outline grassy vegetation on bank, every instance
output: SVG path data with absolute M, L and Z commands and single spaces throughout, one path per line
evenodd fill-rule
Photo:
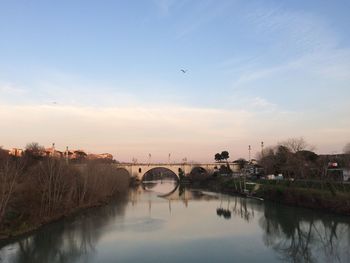
M 350 193 L 350 184 L 348 183 L 334 181 L 328 180 L 297 180 L 293 181 L 289 180 L 258 180 L 254 182 L 265 185 L 273 185 L 292 188 L 314 189 L 320 190 L 327 191 L 327 190 L 331 192 L 335 195 L 339 192 L 348 193 Z
M 193 180 L 192 183 L 195 187 L 204 187 L 214 191 L 236 194 L 239 194 L 246 190 L 252 195 L 268 200 L 288 205 L 322 210 L 328 212 L 346 215 L 350 215 L 350 184 L 331 181 L 309 180 L 298 180 L 294 181 L 282 180 L 259 180 L 253 182 L 246 181 L 242 178 L 222 177 L 223 176 L 213 177 L 209 176 L 200 180 Z M 245 181 L 247 184 L 243 185 Z
M 289 205 L 298 206 L 308 208 L 324 210 L 330 212 L 339 214 L 350 215 L 350 191 L 338 191 L 334 189 L 341 187 L 328 185 L 328 189 L 309 188 L 296 186 L 288 186 L 285 184 L 262 184 L 255 193 L 256 195 L 265 199 Z

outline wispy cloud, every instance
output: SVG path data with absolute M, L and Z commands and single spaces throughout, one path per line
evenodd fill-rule
M 228 71 L 234 73 L 236 77 L 234 83 L 235 89 L 246 82 L 252 82 L 297 70 L 337 79 L 344 79 L 349 77 L 350 57 L 348 48 L 341 48 L 338 46 L 339 38 L 325 18 L 303 11 L 292 10 L 283 8 L 282 5 L 271 8 L 255 4 L 251 4 L 250 11 L 244 17 L 243 22 L 248 29 L 254 32 L 256 38 L 259 38 L 265 51 L 257 56 L 247 55 L 232 59 L 228 59 L 223 62 L 224 68 Z
M 284 49 L 296 51 L 301 53 L 318 51 L 335 47 L 338 43 L 338 37 L 323 18 L 313 14 L 302 11 L 292 11 L 279 7 L 270 8 L 255 6 L 251 12 L 246 15 L 247 22 L 252 24 L 258 33 L 272 38 L 271 42 L 275 41 L 274 46 Z
M 75 74 L 68 73 L 57 69 L 36 69 L 32 76 L 21 80 L 20 85 L 14 84 L 10 81 L 0 83 L 0 94 L 8 95 L 7 97 L 3 96 L 0 100 L 11 102 L 14 105 L 22 104 L 31 105 L 47 105 L 56 102 L 57 104 L 82 106 L 87 105 L 96 106 L 115 106 L 136 105 L 140 102 L 137 99 L 137 94 L 130 92 L 126 84 L 116 84 L 105 81 L 94 80 Z M 39 71 L 41 77 L 35 77 Z M 19 96 L 25 94 L 27 96 Z
M 258 87 L 263 84 L 267 86 L 277 82 L 284 82 L 283 86 L 284 90 L 288 89 L 290 93 L 297 93 L 309 88 L 316 89 L 320 86 L 333 83 L 332 88 L 339 89 L 344 89 L 344 84 L 350 80 L 350 49 L 346 47 L 339 47 L 339 37 L 331 28 L 327 20 L 317 15 L 301 11 L 295 11 L 287 10 L 281 7 L 269 8 L 254 5 L 251 12 L 246 15 L 244 20 L 249 26 L 256 36 L 260 38 L 263 46 L 267 51 L 258 55 L 241 56 L 231 59 L 227 59 L 221 63 L 223 68 L 232 75 L 232 86 L 234 90 L 241 90 L 253 87 Z M 290 79 L 294 77 L 294 84 L 297 79 L 300 86 L 291 86 Z
M 207 0 L 208 1 L 202 1 L 194 5 L 192 12 L 189 12 L 188 15 L 183 17 L 181 23 L 179 23 L 178 30 L 176 37 L 178 39 L 185 37 L 205 26 L 209 23 L 218 18 L 222 16 L 227 10 L 229 6 L 232 6 L 233 2 L 227 2 Z
M 298 68 L 307 71 L 317 74 L 318 77 L 323 78 L 329 78 L 335 80 L 350 80 L 350 48 L 335 48 L 333 49 L 327 50 L 320 52 L 311 53 L 293 61 L 289 63 L 290 67 Z
M 67 106 L 63 105 L 21 106 L 8 105 L 0 107 L 0 113 L 4 125 L 10 128 L 2 133 L 2 139 L 9 145 L 25 145 L 28 141 L 37 140 L 47 145 L 54 141 L 59 148 L 68 145 L 72 147 L 81 147 L 91 151 L 103 152 L 108 151 L 123 159 L 130 160 L 133 155 L 137 155 L 141 160 L 150 150 L 155 153 L 155 157 L 160 159 L 167 156 L 168 151 L 172 151 L 174 157 L 180 160 L 184 154 L 188 154 L 187 148 L 191 146 L 192 159 L 209 159 L 213 150 L 220 146 L 224 147 L 229 142 L 235 140 L 245 140 L 246 135 L 244 130 L 245 124 L 251 117 L 251 113 L 244 111 L 231 111 L 184 107 L 180 106 L 164 107 L 116 107 L 106 108 Z
M 249 107 L 252 107 L 253 109 L 260 110 L 266 110 L 271 111 L 276 110 L 276 105 L 268 101 L 267 99 L 259 97 L 254 97 L 251 101 L 249 105 Z
M 293 58 L 280 64 L 271 67 L 267 67 L 263 65 L 251 64 L 242 64 L 240 68 L 236 68 L 236 73 L 237 71 L 239 76 L 233 83 L 233 87 L 238 88 L 247 83 L 253 83 L 263 79 L 271 79 L 276 77 L 280 78 L 282 76 L 290 76 L 294 71 L 302 72 L 315 80 L 328 79 L 336 81 L 350 81 L 350 62 L 350 49 L 333 49 L 331 50 L 326 50 L 322 52 L 317 52 L 309 53 L 299 57 Z
M 117 159 L 130 161 L 132 157 L 137 157 L 140 161 L 145 160 L 150 151 L 155 161 L 165 161 L 170 151 L 175 160 L 180 160 L 185 156 L 192 160 L 203 161 L 212 161 L 212 154 L 225 148 L 229 150 L 233 158 L 242 156 L 248 144 L 258 147 L 258 141 L 263 140 L 268 144 L 273 144 L 288 137 L 303 136 L 313 144 L 321 146 L 320 149 L 324 149 L 326 144 L 339 145 L 346 140 L 346 132 L 350 124 L 346 122 L 338 126 L 337 139 L 330 136 L 327 141 L 321 136 L 316 139 L 312 136 L 316 128 L 309 120 L 314 118 L 311 114 L 303 113 L 282 111 L 264 99 L 257 97 L 251 101 L 251 107 L 245 110 L 222 110 L 179 106 L 135 107 L 87 107 L 64 105 L 21 106 L 6 105 L 0 106 L 0 113 L 2 124 L 7 129 L 2 129 L 1 140 L 5 147 L 17 146 L 22 147 L 28 142 L 37 141 L 48 146 L 54 141 L 59 148 L 63 148 L 67 145 L 73 148 L 82 148 L 91 152 L 111 152 Z M 328 126 L 321 125 L 316 127 L 326 135 Z
M 1 83 L 0 81 L 0 93 L 14 95 L 20 95 L 26 93 L 26 90 L 23 88 L 15 84 L 11 83 Z

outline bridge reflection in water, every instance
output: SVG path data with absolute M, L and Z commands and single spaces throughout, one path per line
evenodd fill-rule
M 130 199 L 132 204 L 136 204 L 139 199 L 137 198 L 141 196 L 145 197 L 145 195 L 149 197 L 148 202 L 150 210 L 152 206 L 152 201 L 154 201 L 154 192 L 157 197 L 168 200 L 169 206 L 169 212 L 171 212 L 171 202 L 181 202 L 187 207 L 190 200 L 215 200 L 219 198 L 218 195 L 212 193 L 195 190 L 188 188 L 184 185 L 180 184 L 175 180 L 171 180 L 163 180 L 145 181 L 136 189 L 130 193 Z

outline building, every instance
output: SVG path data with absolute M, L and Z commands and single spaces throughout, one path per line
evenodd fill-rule
M 326 163 L 328 162 L 327 168 L 326 171 L 326 176 L 332 179 L 340 181 L 350 181 L 350 154 L 333 154 L 331 155 L 320 155 L 320 157 L 324 159 Z
M 87 159 L 92 160 L 107 160 L 112 161 L 113 159 L 113 155 L 108 153 L 104 153 L 100 154 L 89 154 L 87 155 Z
M 72 159 L 73 155 L 73 151 L 69 151 L 68 148 L 68 146 L 66 150 L 63 154 L 64 158 L 69 160 Z
M 343 169 L 343 180 L 346 181 L 350 181 L 350 168 L 347 168 Z
M 338 167 L 338 164 L 333 162 L 332 164 L 328 166 L 326 173 L 327 177 L 331 178 L 338 181 L 350 181 L 350 168 L 342 167 Z
M 46 148 L 45 151 L 45 155 L 46 157 L 61 158 L 63 157 L 63 152 L 57 150 L 53 147 L 49 148 Z
M 263 167 L 256 163 L 250 162 L 246 164 L 242 170 L 243 170 L 243 173 L 248 175 L 249 176 L 255 176 L 259 177 L 263 175 L 264 171 Z
M 24 152 L 23 149 L 15 148 L 13 148 L 9 150 L 9 155 L 17 157 L 19 157 L 23 156 Z
M 87 158 L 87 154 L 82 150 L 74 150 L 72 156 L 71 160 L 72 159 L 80 160 L 85 159 Z

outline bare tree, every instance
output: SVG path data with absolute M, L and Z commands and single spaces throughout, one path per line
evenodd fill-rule
M 279 143 L 278 144 L 287 148 L 292 152 L 295 153 L 299 151 L 301 151 L 307 149 L 309 145 L 307 143 L 302 136 L 298 138 L 290 138 L 286 140 Z
M 74 181 L 75 177 L 74 171 L 68 167 L 68 165 L 64 161 L 50 158 L 47 159 L 39 163 L 32 172 L 32 175 L 35 179 L 36 184 L 41 197 L 40 206 L 40 215 L 45 216 L 51 216 L 59 213 L 63 213 L 65 208 L 69 207 L 66 202 L 71 202 L 73 191 L 75 187 Z
M 31 154 L 35 156 L 39 156 L 44 152 L 45 148 L 42 146 L 38 144 L 40 143 L 34 142 L 30 143 L 28 143 L 25 148 L 25 150 L 26 152 Z
M 276 167 L 275 148 L 277 147 L 266 147 L 261 154 L 258 155 L 258 157 L 260 164 L 261 165 L 263 166 L 266 174 L 271 174 L 275 173 Z
M 21 159 L 13 158 L 7 155 L 7 157 L 0 159 L 0 223 L 3 221 L 7 208 L 15 191 L 15 187 L 18 179 L 21 173 L 23 166 Z
M 77 201 L 79 206 L 91 205 L 99 202 L 104 201 L 110 197 L 128 187 L 129 183 L 129 176 L 122 173 L 116 169 L 112 165 L 97 163 L 99 162 L 90 161 L 82 168 L 77 179 L 76 191 L 77 195 Z
M 308 145 L 303 138 L 292 138 L 280 143 L 274 147 L 269 147 L 265 149 L 260 155 L 260 165 L 262 165 L 266 174 L 271 174 L 282 173 L 284 177 L 291 178 L 314 178 L 320 176 L 320 171 L 323 172 L 319 165 L 320 160 L 317 154 L 309 150 L 305 150 L 305 148 L 309 148 Z

